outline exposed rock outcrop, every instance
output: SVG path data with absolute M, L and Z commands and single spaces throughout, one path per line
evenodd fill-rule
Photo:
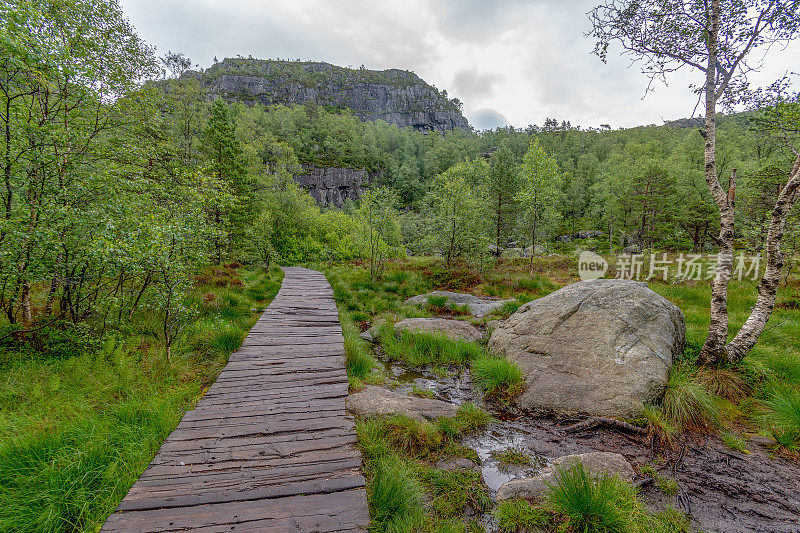
M 543 298 L 527 303 L 492 332 L 488 346 L 492 352 L 501 353 L 520 366 L 526 378 L 525 392 L 516 400 L 520 406 L 531 410 L 576 415 L 594 415 L 627 418 L 638 417 L 644 403 L 655 402 L 662 396 L 673 361 L 681 354 L 685 345 L 685 324 L 683 315 L 677 307 L 648 288 L 647 284 L 630 280 L 598 279 L 571 284 Z
M 471 294 L 446 291 L 434 291 L 424 295 L 418 295 L 410 298 L 405 301 L 405 305 L 426 305 L 429 297 L 443 297 L 447 299 L 449 305 L 465 305 L 471 314 L 479 318 L 484 316 L 492 311 L 508 302 L 515 301 L 508 299 L 500 299 L 482 298 Z
M 326 167 L 304 164 L 302 168 L 302 173 L 294 176 L 295 183 L 306 189 L 316 200 L 319 205 L 341 207 L 345 200 L 349 199 L 354 201 L 358 199 L 377 173 L 368 173 L 363 169 L 330 166 Z
M 278 104 L 291 105 L 311 102 L 334 109 L 351 109 L 356 116 L 366 121 L 382 120 L 400 127 L 411 127 L 416 130 L 446 132 L 457 128 L 469 129 L 469 124 L 460 111 L 458 104 L 411 72 L 395 69 L 380 71 L 344 68 L 322 62 L 295 62 L 270 60 L 226 58 L 203 72 L 199 79 L 206 87 L 226 98 L 246 102 L 260 102 L 266 105 Z M 185 74 L 197 76 L 196 71 Z
M 475 341 L 480 340 L 483 336 L 482 332 L 474 326 L 466 322 L 457 320 L 438 318 L 407 318 L 395 324 L 395 332 L 400 332 L 406 330 L 413 332 L 421 332 L 433 334 L 443 334 L 452 339 L 458 340 Z
M 362 416 L 373 416 L 399 414 L 415 420 L 434 420 L 441 417 L 451 417 L 457 414 L 457 406 L 440 400 L 415 397 L 374 386 L 366 386 L 360 391 L 348 396 L 346 403 L 347 410 L 352 414 Z
M 616 476 L 626 481 L 632 481 L 635 476 L 635 472 L 629 462 L 622 455 L 609 452 L 592 452 L 563 456 L 555 459 L 551 465 L 540 470 L 538 474 L 530 478 L 521 478 L 510 480 L 499 487 L 496 497 L 498 501 L 519 498 L 531 500 L 540 500 L 556 482 L 556 473 L 559 468 L 569 468 L 578 462 L 582 463 L 587 472 L 595 476 L 607 475 Z

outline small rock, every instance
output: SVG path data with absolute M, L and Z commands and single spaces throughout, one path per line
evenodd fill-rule
M 506 303 L 515 300 L 507 299 L 502 299 L 482 298 L 471 294 L 446 291 L 434 291 L 428 294 L 415 296 L 406 300 L 405 305 L 425 305 L 429 297 L 444 297 L 448 299 L 449 304 L 466 305 L 471 314 L 479 318 L 487 314 Z
M 441 460 L 434 464 L 435 469 L 448 471 L 471 470 L 478 470 L 480 466 L 469 459 L 458 457 Z
M 549 485 L 555 484 L 557 468 L 568 468 L 579 461 L 583 464 L 586 470 L 593 475 L 598 476 L 604 474 L 615 475 L 626 481 L 632 481 L 635 476 L 635 472 L 629 462 L 622 455 L 609 452 L 589 452 L 589 453 L 569 455 L 560 457 L 553 461 L 552 465 L 540 470 L 538 475 L 530 478 L 520 478 L 511 480 L 505 483 L 498 488 L 496 497 L 498 501 L 520 498 L 532 500 L 540 500 L 549 490 Z
M 368 342 L 372 343 L 376 342 L 376 339 L 372 332 L 372 328 L 359 334 L 360 337 Z
M 415 332 L 434 333 L 442 333 L 448 337 L 455 340 L 477 341 L 484 336 L 479 329 L 466 322 L 457 320 L 438 318 L 407 318 L 395 324 L 395 331 L 399 333 L 404 330 Z
M 457 406 L 440 400 L 415 397 L 370 385 L 365 387 L 360 391 L 348 396 L 346 403 L 347 410 L 352 414 L 362 416 L 390 415 L 395 414 L 402 415 L 415 420 L 434 420 L 441 417 L 451 417 L 456 415 Z
M 759 435 L 755 435 L 750 437 L 749 441 L 758 445 L 765 447 L 770 447 L 775 445 L 776 443 L 774 439 L 770 437 Z

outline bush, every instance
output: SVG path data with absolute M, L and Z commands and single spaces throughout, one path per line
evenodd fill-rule
M 485 356 L 475 360 L 471 368 L 474 382 L 487 398 L 505 401 L 509 401 L 522 392 L 524 379 L 522 372 L 517 365 L 503 358 Z

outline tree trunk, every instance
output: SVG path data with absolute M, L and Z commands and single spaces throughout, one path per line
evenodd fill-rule
M 800 189 L 800 155 L 796 160 L 788 182 L 779 195 L 770 217 L 770 222 L 766 240 L 766 271 L 758 286 L 758 297 L 750 315 L 735 337 L 727 346 L 727 362 L 732 363 L 738 362 L 753 348 L 764 329 L 772 313 L 784 263 L 784 257 L 780 248 L 787 217 L 797 200 Z
M 32 315 L 31 292 L 31 287 L 30 282 L 26 281 L 22 283 L 21 303 L 22 309 L 22 323 L 24 326 L 28 326 L 33 322 Z
M 718 241 L 719 250 L 716 276 L 712 286 L 710 309 L 710 320 L 708 336 L 701 350 L 698 361 L 704 364 L 712 364 L 724 359 L 726 355 L 725 345 L 727 341 L 728 330 L 727 293 L 732 263 L 734 214 L 735 171 L 733 172 L 728 192 L 724 191 L 717 178 L 715 154 L 716 128 L 715 116 L 716 112 L 716 71 L 720 20 L 720 0 L 713 0 L 710 12 L 710 28 L 707 45 L 708 57 L 705 86 L 706 102 L 705 125 L 705 177 L 707 185 L 716 203 L 720 213 L 721 226 Z

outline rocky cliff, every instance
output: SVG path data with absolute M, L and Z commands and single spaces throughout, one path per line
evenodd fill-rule
M 367 121 L 383 120 L 401 127 L 411 127 L 419 131 L 449 131 L 456 128 L 469 129 L 469 124 L 460 111 L 460 101 L 448 99 L 445 93 L 428 84 L 412 72 L 395 69 L 380 71 L 344 68 L 321 62 L 297 62 L 228 58 L 199 73 L 192 71 L 185 74 L 198 77 L 209 90 L 226 98 L 248 102 L 260 102 L 266 105 L 276 104 L 293 105 L 310 101 L 334 109 L 350 108 L 360 119 Z
M 346 199 L 357 200 L 364 191 L 365 187 L 376 177 L 377 173 L 369 173 L 365 170 L 342 167 L 321 167 L 313 165 L 304 164 L 302 173 L 294 177 L 297 184 L 309 191 L 319 205 L 341 207 Z

